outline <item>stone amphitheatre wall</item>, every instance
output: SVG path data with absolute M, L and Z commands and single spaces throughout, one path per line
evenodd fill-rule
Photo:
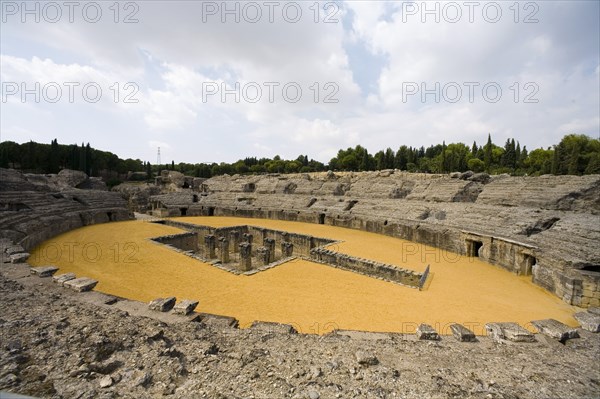
M 117 193 L 107 191 L 106 187 L 99 179 L 89 178 L 83 172 L 64 170 L 57 175 L 43 175 L 23 174 L 14 170 L 0 168 L 0 236 L 22 246 L 25 250 L 29 250 L 44 241 L 64 232 L 87 225 L 130 219 L 131 215 L 127 207 L 127 202 Z
M 150 197 L 151 208 L 156 216 L 207 215 L 264 218 L 317 223 L 352 228 L 396 237 L 465 255 L 475 256 L 518 274 L 531 275 L 534 282 L 571 304 L 585 307 L 600 305 L 600 175 L 516 177 L 466 173 L 447 175 L 412 174 L 396 171 L 246 176 L 221 176 L 205 180 L 198 188 Z M 423 253 L 422 257 L 428 262 L 440 255 Z

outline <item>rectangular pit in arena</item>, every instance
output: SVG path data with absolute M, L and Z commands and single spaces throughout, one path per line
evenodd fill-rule
M 153 223 L 164 224 L 183 229 L 184 233 L 155 237 L 151 240 L 183 253 L 191 257 L 237 275 L 252 275 L 298 258 L 304 259 L 414 288 L 422 288 L 427 275 L 396 266 L 359 258 L 332 250 L 329 246 L 338 241 L 313 236 L 246 225 L 222 227 L 217 228 L 169 220 L 162 220 Z

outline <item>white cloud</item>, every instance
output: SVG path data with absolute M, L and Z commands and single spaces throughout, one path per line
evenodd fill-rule
M 220 14 L 203 22 L 202 2 L 139 2 L 138 24 L 113 23 L 109 3 L 102 3 L 106 18 L 94 25 L 78 19 L 73 23 L 22 24 L 15 18 L 2 26 L 1 78 L 3 82 L 96 82 L 104 89 L 101 102 L 22 103 L 14 96 L 3 103 L 2 136 L 22 142 L 32 137 L 47 142 L 58 136 L 60 142 L 85 141 L 123 156 L 153 160 L 159 143 L 176 162 L 231 161 L 250 155 L 295 157 L 302 153 L 326 162 L 341 148 L 362 144 L 372 151 L 404 144 L 416 146 L 447 142 L 485 140 L 489 131 L 498 143 L 512 135 L 530 148 L 554 144 L 565 134 L 575 132 L 599 136 L 599 83 L 597 2 L 539 2 L 539 24 L 514 23 L 510 3 L 501 3 L 504 18 L 496 25 L 483 21 L 480 8 L 474 23 L 465 22 L 466 8 L 460 24 L 421 22 L 419 14 L 403 22 L 402 3 L 349 1 L 341 4 L 335 15 L 345 23 L 313 23 L 312 2 L 303 3 L 303 19 L 292 25 L 281 18 L 281 8 L 276 12 L 274 24 L 267 21 L 265 8 L 261 23 L 220 23 Z M 354 77 L 356 60 L 346 52 L 348 42 L 364 44 L 366 51 L 387 60 L 372 91 L 363 94 Z M 456 82 L 464 88 L 462 99 L 455 104 L 445 100 L 422 102 L 419 95 L 403 97 L 403 90 L 410 81 L 430 88 Z M 237 81 L 242 89 L 257 82 L 264 94 L 256 104 L 243 97 L 236 103 L 231 96 L 221 102 L 220 92 L 203 102 L 205 84 L 226 84 L 229 91 Z M 480 88 L 490 81 L 499 85 L 504 93 L 498 104 L 485 101 Z M 281 90 L 286 83 L 299 84 L 303 95 L 296 103 L 284 100 Z M 135 82 L 137 103 L 123 103 L 125 82 Z M 529 82 L 536 83 L 538 104 L 523 103 L 524 97 L 533 92 L 524 85 Z M 464 82 L 479 82 L 474 101 L 469 102 Z M 265 82 L 276 82 L 275 99 L 270 103 Z M 120 100 L 115 103 L 110 87 L 118 81 Z M 332 94 L 338 103 L 324 103 L 325 95 Z M 517 103 L 513 100 L 516 86 L 520 90 Z M 324 89 L 327 82 L 334 83 L 335 90 Z M 313 98 L 318 83 L 318 102 Z

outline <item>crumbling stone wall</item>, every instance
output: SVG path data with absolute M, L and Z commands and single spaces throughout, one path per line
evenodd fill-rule
M 128 210 L 126 201 L 117 193 L 106 191 L 106 187 L 96 183 L 96 179 L 90 179 L 83 172 L 63 170 L 57 175 L 37 175 L 23 174 L 17 171 L 0 168 L 0 238 L 7 238 L 28 250 L 42 242 L 64 232 L 80 227 L 92 224 L 131 219 L 132 216 Z M 100 187 L 100 190 L 75 188 L 75 187 Z
M 195 232 L 185 232 L 187 233 L 176 234 L 163 236 L 152 238 L 153 241 L 166 245 L 169 245 L 185 251 L 197 251 L 199 246 L 198 243 L 198 234 Z
M 385 280 L 408 286 L 414 288 L 419 288 L 421 284 L 421 279 L 423 275 L 414 271 L 374 261 L 356 257 L 320 247 L 311 250 L 311 260 L 354 272 L 368 276 L 381 278 Z

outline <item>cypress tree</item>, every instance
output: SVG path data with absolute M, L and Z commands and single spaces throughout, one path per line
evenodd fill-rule
M 486 172 L 490 172 L 491 165 L 492 161 L 492 145 L 491 134 L 488 134 L 488 138 L 487 143 L 484 148 L 484 163 Z

